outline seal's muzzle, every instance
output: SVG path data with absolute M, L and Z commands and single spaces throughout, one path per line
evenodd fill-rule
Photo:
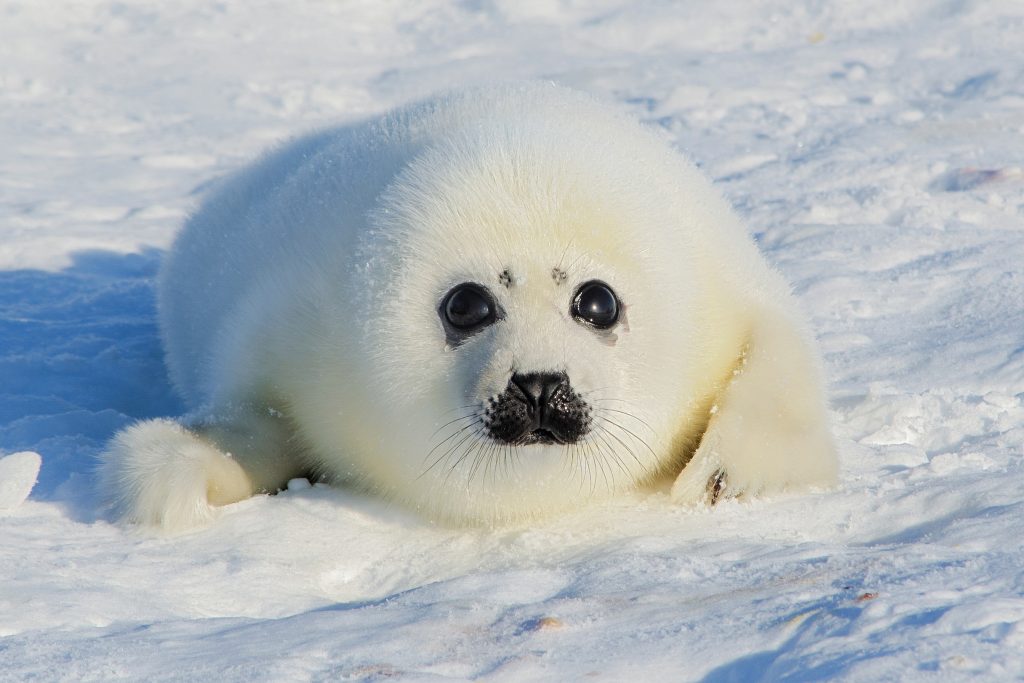
M 489 400 L 485 413 L 485 424 L 488 434 L 496 440 L 519 445 L 542 443 L 573 444 L 589 431 L 591 419 L 591 408 L 571 387 L 568 376 L 564 372 L 546 373 L 513 373 L 505 391 Z

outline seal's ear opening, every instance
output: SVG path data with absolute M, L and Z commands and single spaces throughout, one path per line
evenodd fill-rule
M 759 302 L 745 345 L 739 352 L 739 359 L 732 378 L 715 398 L 707 428 L 694 455 L 675 481 L 671 491 L 672 500 L 686 503 L 703 502 L 712 503 L 719 498 L 772 492 L 798 487 L 835 484 L 838 476 L 838 461 L 830 430 L 823 388 L 823 376 L 810 334 L 794 315 L 769 302 Z

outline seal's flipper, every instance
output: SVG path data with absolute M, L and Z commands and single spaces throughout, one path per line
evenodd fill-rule
M 281 431 L 268 420 L 250 418 L 235 422 L 209 421 L 189 428 L 170 420 L 158 419 L 141 422 L 118 433 L 100 457 L 98 476 L 101 494 L 106 496 L 116 515 L 123 520 L 174 533 L 207 525 L 217 516 L 217 507 L 240 501 L 259 492 L 276 492 L 302 469 L 287 453 Z
M 711 490 L 717 490 L 714 499 L 780 491 L 790 487 L 835 484 L 838 469 L 834 443 L 830 434 L 822 374 L 810 334 L 793 314 L 761 301 L 754 313 L 754 321 L 733 373 L 713 403 L 708 426 L 694 455 L 673 484 L 671 496 L 679 502 L 713 502 Z M 725 486 L 709 487 L 709 482 L 722 474 Z

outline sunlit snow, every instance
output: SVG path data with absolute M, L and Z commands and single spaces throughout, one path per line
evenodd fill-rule
M 0 680 L 699 680 L 1004 681 L 1024 676 L 1024 5 L 1013 0 L 720 1 L 404 2 L 17 2 L 0 2 L 0 457 L 0 643 Z M 463 530 L 437 527 L 384 503 L 319 485 L 237 503 L 206 532 L 158 539 L 112 524 L 99 506 L 91 478 L 93 458 L 111 433 L 138 418 L 180 413 L 162 366 L 153 302 L 154 274 L 175 230 L 211 182 L 281 140 L 330 123 L 361 118 L 450 87 L 521 78 L 551 79 L 617 102 L 693 157 L 741 212 L 769 260 L 791 279 L 824 347 L 842 464 L 839 489 L 693 509 L 673 507 L 664 495 L 628 497 L 525 527 Z

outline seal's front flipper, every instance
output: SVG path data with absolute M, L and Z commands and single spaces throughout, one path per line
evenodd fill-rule
M 216 421 L 203 422 L 188 428 L 174 421 L 162 419 L 144 421 L 131 426 L 117 434 L 100 457 L 98 476 L 101 494 L 110 502 L 116 514 L 124 520 L 173 533 L 208 525 L 217 515 L 217 507 L 240 501 L 259 492 L 276 492 L 301 470 L 287 454 L 284 431 L 271 420 L 250 418 L 232 422 Z
M 216 516 L 214 507 L 238 501 L 251 496 L 255 490 L 251 480 L 239 463 L 194 432 L 171 420 L 158 419 L 137 423 L 118 433 L 101 456 L 98 475 L 101 494 L 109 500 L 117 515 L 126 521 L 153 527 L 172 533 L 204 526 Z
M 721 498 L 768 493 L 814 485 L 830 485 L 836 483 L 838 468 L 837 457 L 830 432 L 822 374 L 810 334 L 794 315 L 774 306 L 762 306 L 756 313 L 746 346 L 742 350 L 736 367 L 714 402 L 708 426 L 690 462 L 685 466 L 672 488 L 671 497 L 678 502 L 713 502 Z

